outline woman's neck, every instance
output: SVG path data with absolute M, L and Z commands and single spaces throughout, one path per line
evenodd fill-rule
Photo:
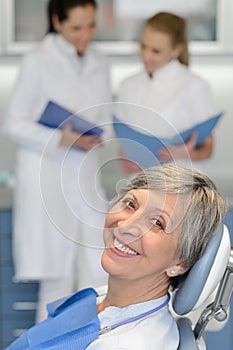
M 102 311 L 106 308 L 110 306 L 115 306 L 120 308 L 139 303 L 159 298 L 167 294 L 169 285 L 168 280 L 164 281 L 160 280 L 153 283 L 142 283 L 142 281 L 132 281 L 120 280 L 116 278 L 113 278 L 109 277 L 108 290 L 105 298 L 98 306 L 98 313 Z

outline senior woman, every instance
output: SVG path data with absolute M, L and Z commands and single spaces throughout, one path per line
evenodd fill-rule
M 108 288 L 94 300 L 97 305 L 98 320 L 101 331 L 95 338 L 76 349 L 101 350 L 138 350 L 159 349 L 173 350 L 177 349 L 179 342 L 179 335 L 176 323 L 168 308 L 169 296 L 169 288 L 178 286 L 182 276 L 201 257 L 206 245 L 223 219 L 226 209 L 225 199 L 218 192 L 212 181 L 205 175 L 197 171 L 174 165 L 163 165 L 146 169 L 135 178 L 125 187 L 117 201 L 106 216 L 104 235 L 105 248 L 102 257 L 102 266 L 109 275 Z M 59 337 L 55 337 L 55 349 L 76 348 L 74 340 L 70 346 L 59 346 Z M 71 302 L 69 298 L 65 302 L 66 307 L 70 307 Z M 72 314 L 71 323 L 75 318 L 77 313 Z M 45 342 L 43 348 L 49 348 Z M 8 349 L 17 349 L 12 345 Z M 68 331 L 65 335 L 72 337 Z

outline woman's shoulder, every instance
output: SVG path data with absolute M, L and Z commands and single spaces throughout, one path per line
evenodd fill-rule
M 86 51 L 86 62 L 88 62 L 93 66 L 98 66 L 98 70 L 102 70 L 100 69 L 107 70 L 105 69 L 109 70 L 110 63 L 108 57 L 102 52 L 92 44 L 90 44 Z
M 53 52 L 55 47 L 54 42 L 55 37 L 54 36 L 53 34 L 47 34 L 41 42 L 36 46 L 28 53 L 23 57 L 22 61 L 25 62 L 30 63 L 37 62 L 45 58 L 51 57 L 51 53 Z
M 198 73 L 194 70 L 192 66 L 191 67 L 187 67 L 187 66 L 183 64 L 179 64 L 179 68 L 180 74 L 182 74 L 184 79 L 192 86 L 198 88 L 207 88 L 209 87 L 209 83 Z
M 122 81 L 120 85 L 120 89 L 125 89 L 133 87 L 138 86 L 138 84 L 141 84 L 147 80 L 148 80 L 147 74 L 143 71 L 141 70 L 127 77 Z
M 90 43 L 87 49 L 87 53 L 91 55 L 96 57 L 97 58 L 105 60 L 108 60 L 107 55 L 106 55 L 97 47 L 96 47 L 94 43 Z

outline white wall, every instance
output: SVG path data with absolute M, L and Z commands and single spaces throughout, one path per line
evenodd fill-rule
M 217 106 L 221 109 L 225 111 L 225 115 L 218 126 L 216 132 L 216 138 L 214 155 L 211 159 L 207 161 L 207 172 L 210 174 L 222 191 L 233 199 L 233 56 L 221 56 L 207 57 L 201 56 L 192 58 L 191 69 L 205 78 L 211 85 L 216 101 Z M 11 92 L 18 72 L 18 68 L 20 59 L 12 58 L 0 58 L 0 125 L 2 123 L 4 112 L 8 103 Z M 111 57 L 111 69 L 113 92 L 115 94 L 121 81 L 129 75 L 138 70 L 141 64 L 137 58 L 131 57 Z M 14 167 L 15 157 L 15 146 L 11 143 L 2 135 L 0 135 L 0 170 L 8 170 L 12 171 Z

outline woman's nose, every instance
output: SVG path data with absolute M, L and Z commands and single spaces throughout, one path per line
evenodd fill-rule
M 136 237 L 140 237 L 146 233 L 147 231 L 145 220 L 142 216 L 130 216 L 132 217 L 122 219 L 118 221 L 117 225 L 120 233 L 123 234 L 129 234 Z
M 144 50 L 142 54 L 142 57 L 144 61 L 148 61 L 151 59 L 151 55 L 152 56 L 150 51 L 148 50 Z

